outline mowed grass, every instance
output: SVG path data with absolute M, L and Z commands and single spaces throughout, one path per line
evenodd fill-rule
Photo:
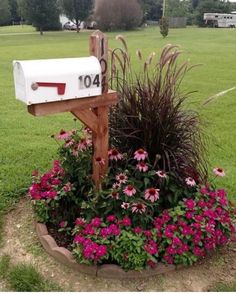
M 42 37 L 38 34 L 24 35 L 0 35 L 0 133 L 1 137 L 0 144 L 0 212 L 2 212 L 14 202 L 21 194 L 25 192 L 30 183 L 32 170 L 37 169 L 44 171 L 49 168 L 56 155 L 57 146 L 50 136 L 62 129 L 70 129 L 74 127 L 73 118 L 69 113 L 42 117 L 34 117 L 28 113 L 26 105 L 15 99 L 12 69 L 12 60 L 75 57 L 88 56 L 88 41 L 90 32 L 82 32 L 78 34 L 74 32 L 46 32 Z M 201 103 L 207 98 L 217 93 L 236 86 L 236 29 L 209 29 L 191 28 L 170 30 L 168 38 L 164 39 L 160 36 L 158 28 L 152 27 L 129 32 L 108 33 L 110 47 L 114 48 L 121 46 L 115 39 L 116 34 L 123 34 L 126 38 L 133 57 L 133 62 L 136 66 L 137 59 L 135 55 L 136 49 L 141 49 L 145 57 L 154 50 L 158 57 L 163 46 L 169 43 L 179 45 L 183 53 L 181 59 L 186 60 L 190 59 L 191 64 L 203 64 L 188 73 L 183 84 L 183 90 L 190 91 L 198 91 L 191 95 L 190 106 L 199 110 L 206 126 L 206 131 L 211 137 L 209 148 L 210 170 L 216 166 L 224 167 L 227 175 L 224 179 L 218 179 L 218 185 L 226 187 L 232 200 L 236 199 L 236 188 L 235 184 L 236 170 L 236 90 L 230 92 L 214 101 L 207 107 L 202 107 Z M 1 29 L 0 33 L 9 32 L 14 28 Z M 34 29 L 26 27 L 25 31 Z

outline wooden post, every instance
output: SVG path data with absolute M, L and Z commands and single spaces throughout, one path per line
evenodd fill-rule
M 99 185 L 103 176 L 106 174 L 108 166 L 108 151 L 109 137 L 108 118 L 109 110 L 108 106 L 103 106 L 92 109 L 97 116 L 98 120 L 98 127 L 97 132 L 93 132 L 93 143 L 94 147 L 93 162 L 93 178 L 95 182 L 97 188 L 99 188 Z M 90 40 L 90 54 L 98 58 L 101 65 L 102 71 L 102 92 L 103 94 L 108 92 L 108 39 L 101 31 L 97 30 L 91 35 Z M 100 165 L 96 162 L 99 157 L 105 161 L 104 165 Z

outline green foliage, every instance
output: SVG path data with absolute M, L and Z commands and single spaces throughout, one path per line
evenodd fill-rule
M 160 32 L 163 37 L 164 38 L 168 36 L 169 28 L 168 18 L 166 17 L 162 17 L 159 22 L 160 30 Z
M 8 0 L 1 0 L 0 3 L 0 26 L 3 25 L 7 25 L 9 24 L 11 20 L 11 16 L 9 3 Z
M 3 255 L 0 259 L 0 278 L 6 278 L 7 276 L 10 264 L 10 256 L 6 255 Z
M 8 0 L 9 2 L 10 9 L 11 15 L 11 19 L 14 21 L 18 22 L 22 19 L 21 18 L 19 14 L 18 4 L 17 0 Z
M 12 290 L 19 292 L 42 292 L 47 291 L 45 292 L 54 291 L 58 291 L 62 290 L 59 287 L 52 283 L 44 279 L 40 273 L 31 265 L 28 265 L 23 263 L 17 265 L 10 270 L 8 278 L 8 282 Z
M 148 257 L 148 253 L 145 251 L 143 249 L 145 242 L 145 238 L 144 236 L 140 234 L 136 234 L 131 231 L 127 231 L 123 230 L 120 235 L 116 240 L 113 245 L 113 249 L 111 255 L 112 255 L 112 259 L 120 265 L 121 265 L 124 270 L 128 270 L 132 269 L 137 270 L 142 270 L 145 266 Z
M 86 21 L 90 14 L 91 14 L 94 4 L 94 0 L 60 0 L 60 5 L 61 3 L 62 10 L 65 14 L 71 21 L 75 21 L 78 27 L 80 21 Z
M 162 1 L 158 0 L 143 0 L 139 1 L 141 2 L 144 14 L 144 20 L 152 20 L 157 21 L 161 18 L 162 14 Z
M 118 30 L 129 30 L 133 29 L 137 27 L 141 24 L 143 17 L 143 12 L 141 6 L 137 0 L 118 0 L 120 1 L 114 0 L 100 0 L 96 8 L 94 17 L 98 24 L 99 29 L 107 31 Z
M 57 0 L 23 0 L 23 5 L 24 7 L 27 20 L 31 22 L 34 27 L 35 27 L 42 35 L 44 30 L 57 30 L 61 29 L 61 25 L 59 21 L 59 11 L 57 3 Z

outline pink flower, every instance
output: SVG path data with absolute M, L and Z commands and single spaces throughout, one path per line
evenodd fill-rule
M 55 137 L 59 140 L 64 140 L 68 139 L 71 135 L 71 133 L 69 132 L 64 131 L 66 130 L 61 129 L 60 133 Z
M 90 226 L 96 227 L 100 227 L 102 222 L 101 219 L 102 218 L 96 217 L 92 219 L 90 224 L 92 225 Z
M 123 159 L 123 155 L 120 153 L 119 153 L 117 149 L 113 148 L 114 149 L 110 149 L 108 152 L 108 155 L 110 160 L 114 160 L 117 161 Z
M 208 194 L 209 191 L 207 187 L 203 187 L 200 189 L 200 193 L 203 194 Z
M 200 249 L 202 248 L 196 246 L 195 248 L 194 246 L 193 253 L 197 256 L 202 257 L 206 256 L 205 255 L 204 249 Z
M 64 192 L 66 192 L 66 193 L 71 191 L 73 187 L 73 186 L 69 181 L 63 188 Z
M 124 217 L 122 221 L 122 224 L 125 226 L 130 226 L 131 224 L 131 219 L 128 217 Z
M 146 172 L 148 170 L 148 166 L 145 162 L 141 161 L 136 165 L 136 168 L 141 172 Z
M 185 179 L 186 184 L 189 186 L 195 186 L 196 184 L 195 180 L 193 178 L 189 177 Z
M 142 231 L 142 228 L 138 227 L 135 227 L 133 231 L 134 231 L 134 233 L 138 234 L 142 233 L 143 229 Z
M 149 254 L 154 255 L 158 252 L 157 244 L 153 241 L 149 241 L 148 243 L 144 245 L 144 250 L 149 253 Z
M 66 140 L 66 141 L 64 145 L 66 148 L 69 147 L 70 147 L 75 143 L 73 139 L 70 139 Z
M 167 175 L 164 171 L 160 170 L 155 173 L 161 178 L 167 178 Z
M 177 237 L 173 237 L 172 241 L 172 245 L 174 246 L 178 246 L 182 245 L 182 241 Z
M 77 218 L 75 222 L 75 225 L 78 226 L 84 226 L 86 223 L 84 219 L 82 218 Z
M 164 233 L 164 235 L 168 238 L 172 238 L 174 234 L 173 233 L 173 232 L 167 229 L 166 229 Z
M 127 185 L 123 191 L 127 196 L 131 197 L 136 194 L 136 189 L 133 187 L 135 186 L 129 185 L 128 186 Z
M 115 215 L 110 215 L 105 219 L 109 222 L 115 222 L 116 220 L 116 219 Z
M 166 255 L 165 254 L 164 259 L 168 264 L 173 264 L 174 260 L 173 262 L 173 257 L 170 255 Z
M 73 241 L 75 243 L 83 244 L 84 243 L 85 239 L 84 237 L 80 235 L 76 235 Z
M 119 173 L 121 174 L 116 175 L 116 180 L 117 180 L 119 184 L 125 184 L 127 181 L 127 176 L 123 173 Z
M 146 205 L 142 203 L 133 203 L 132 206 L 131 211 L 132 209 L 132 213 L 138 213 L 140 214 L 145 213 L 146 209 Z
M 153 188 L 150 188 L 145 190 L 145 194 L 144 198 L 147 200 L 152 201 L 150 202 L 154 202 L 159 199 L 159 191 L 161 190 Z
M 119 198 L 119 193 L 116 191 L 112 191 L 110 195 L 111 197 L 112 198 L 118 200 Z
M 77 149 L 81 151 L 87 150 L 88 147 L 92 146 L 92 141 L 89 139 L 84 138 L 82 139 L 81 139 L 79 143 L 77 145 Z
M 144 160 L 143 161 L 147 158 L 148 154 L 145 150 L 141 149 L 137 149 L 139 150 L 135 151 L 134 155 L 134 159 L 136 159 L 138 161 Z
M 195 201 L 193 199 L 189 199 L 185 201 L 185 206 L 186 204 L 187 209 L 192 210 L 193 210 L 195 206 Z
M 223 177 L 225 176 L 225 173 L 223 169 L 221 168 L 217 167 L 213 169 L 213 171 L 216 176 Z
M 97 157 L 95 160 L 96 164 L 100 164 L 98 165 L 103 166 L 105 165 L 105 159 L 100 157 Z
M 114 183 L 112 186 L 113 189 L 115 190 L 119 190 L 121 186 L 121 184 L 119 183 Z
M 123 202 L 121 205 L 122 208 L 126 210 L 129 209 L 130 205 L 129 203 Z
M 60 229 L 61 228 L 65 228 L 67 226 L 67 222 L 65 221 L 61 221 L 59 224 Z

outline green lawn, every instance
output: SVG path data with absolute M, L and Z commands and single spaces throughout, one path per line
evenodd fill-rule
M 74 127 L 71 114 L 63 114 L 46 117 L 33 117 L 28 113 L 25 105 L 15 99 L 14 92 L 12 69 L 12 61 L 16 59 L 32 59 L 88 56 L 88 42 L 89 32 L 83 32 L 79 34 L 72 32 L 48 32 L 41 36 L 37 34 L 30 34 L 2 35 L 3 33 L 22 32 L 33 32 L 32 27 L 22 27 L 0 28 L 0 107 L 1 111 L 0 118 L 0 213 L 4 210 L 22 194 L 30 183 L 31 170 L 38 169 L 44 171 L 49 167 L 55 155 L 57 146 L 50 136 L 62 128 L 68 129 Z M 236 186 L 234 185 L 236 176 L 236 114 L 236 90 L 228 93 L 205 108 L 200 103 L 210 96 L 222 91 L 236 86 L 236 29 L 209 29 L 191 28 L 170 30 L 169 36 L 165 39 L 160 36 L 158 28 L 152 27 L 146 29 L 122 33 L 126 38 L 130 47 L 130 52 L 135 53 L 136 49 L 141 49 L 145 55 L 153 51 L 157 52 L 157 57 L 163 46 L 169 43 L 180 45 L 184 52 L 182 59 L 190 59 L 192 64 L 201 63 L 203 66 L 193 69 L 187 76 L 182 87 L 189 91 L 198 91 L 192 94 L 191 105 L 199 110 L 206 123 L 207 131 L 212 137 L 209 147 L 210 167 L 220 166 L 226 169 L 227 177 L 218 181 L 218 185 L 227 187 L 231 199 L 236 199 Z M 119 33 L 108 33 L 110 40 L 110 47 L 114 48 L 120 45 L 114 38 Z
M 35 32 L 35 28 L 31 27 L 33 26 L 27 25 L 16 25 L 12 26 L 4 26 L 0 27 L 0 34 L 6 34 L 23 33 L 30 33 Z

